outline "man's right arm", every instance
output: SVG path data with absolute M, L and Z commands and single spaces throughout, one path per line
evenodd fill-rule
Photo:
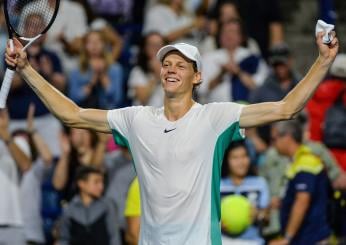
M 6 63 L 10 66 L 17 67 L 17 71 L 26 81 L 51 112 L 67 126 L 72 127 L 90 129 L 101 132 L 107 133 L 111 132 L 107 119 L 107 111 L 103 110 L 87 109 L 82 109 L 50 84 L 30 66 L 25 52 L 21 51 L 22 47 L 21 43 L 16 39 L 14 39 L 15 51 L 11 51 L 8 46 L 6 50 Z
M 66 97 L 59 91 L 50 84 L 41 76 L 29 65 L 26 65 L 20 72 L 21 75 L 26 81 L 51 112 L 66 125 L 72 127 L 90 129 L 97 131 L 106 133 L 110 133 L 110 130 L 107 119 L 107 111 L 103 110 L 89 109 L 83 109 L 76 105 L 73 101 Z

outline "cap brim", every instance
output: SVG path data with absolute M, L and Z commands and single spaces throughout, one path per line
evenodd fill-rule
M 158 52 L 156 57 L 162 62 L 164 58 L 167 54 L 168 53 L 172 51 L 177 51 L 181 53 L 182 55 L 191 60 L 195 62 L 197 62 L 194 57 L 190 57 L 183 49 L 180 49 L 173 45 L 167 45 L 163 47 L 158 51 Z

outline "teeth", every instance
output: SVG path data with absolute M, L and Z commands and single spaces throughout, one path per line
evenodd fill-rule
M 170 82 L 176 82 L 177 80 L 178 79 L 171 78 L 167 78 L 167 81 Z

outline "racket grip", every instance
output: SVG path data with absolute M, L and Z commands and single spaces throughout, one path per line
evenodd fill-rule
M 7 68 L 6 71 L 1 88 L 0 93 L 0 109 L 2 109 L 6 107 L 6 102 L 11 85 L 13 77 L 14 77 L 15 70 L 12 70 Z

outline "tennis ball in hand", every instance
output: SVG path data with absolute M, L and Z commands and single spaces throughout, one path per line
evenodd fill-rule
M 245 231 L 251 224 L 251 205 L 249 201 L 246 197 L 239 195 L 229 195 L 231 196 L 224 197 L 221 202 L 221 220 L 223 229 L 227 232 L 232 235 L 238 235 Z

